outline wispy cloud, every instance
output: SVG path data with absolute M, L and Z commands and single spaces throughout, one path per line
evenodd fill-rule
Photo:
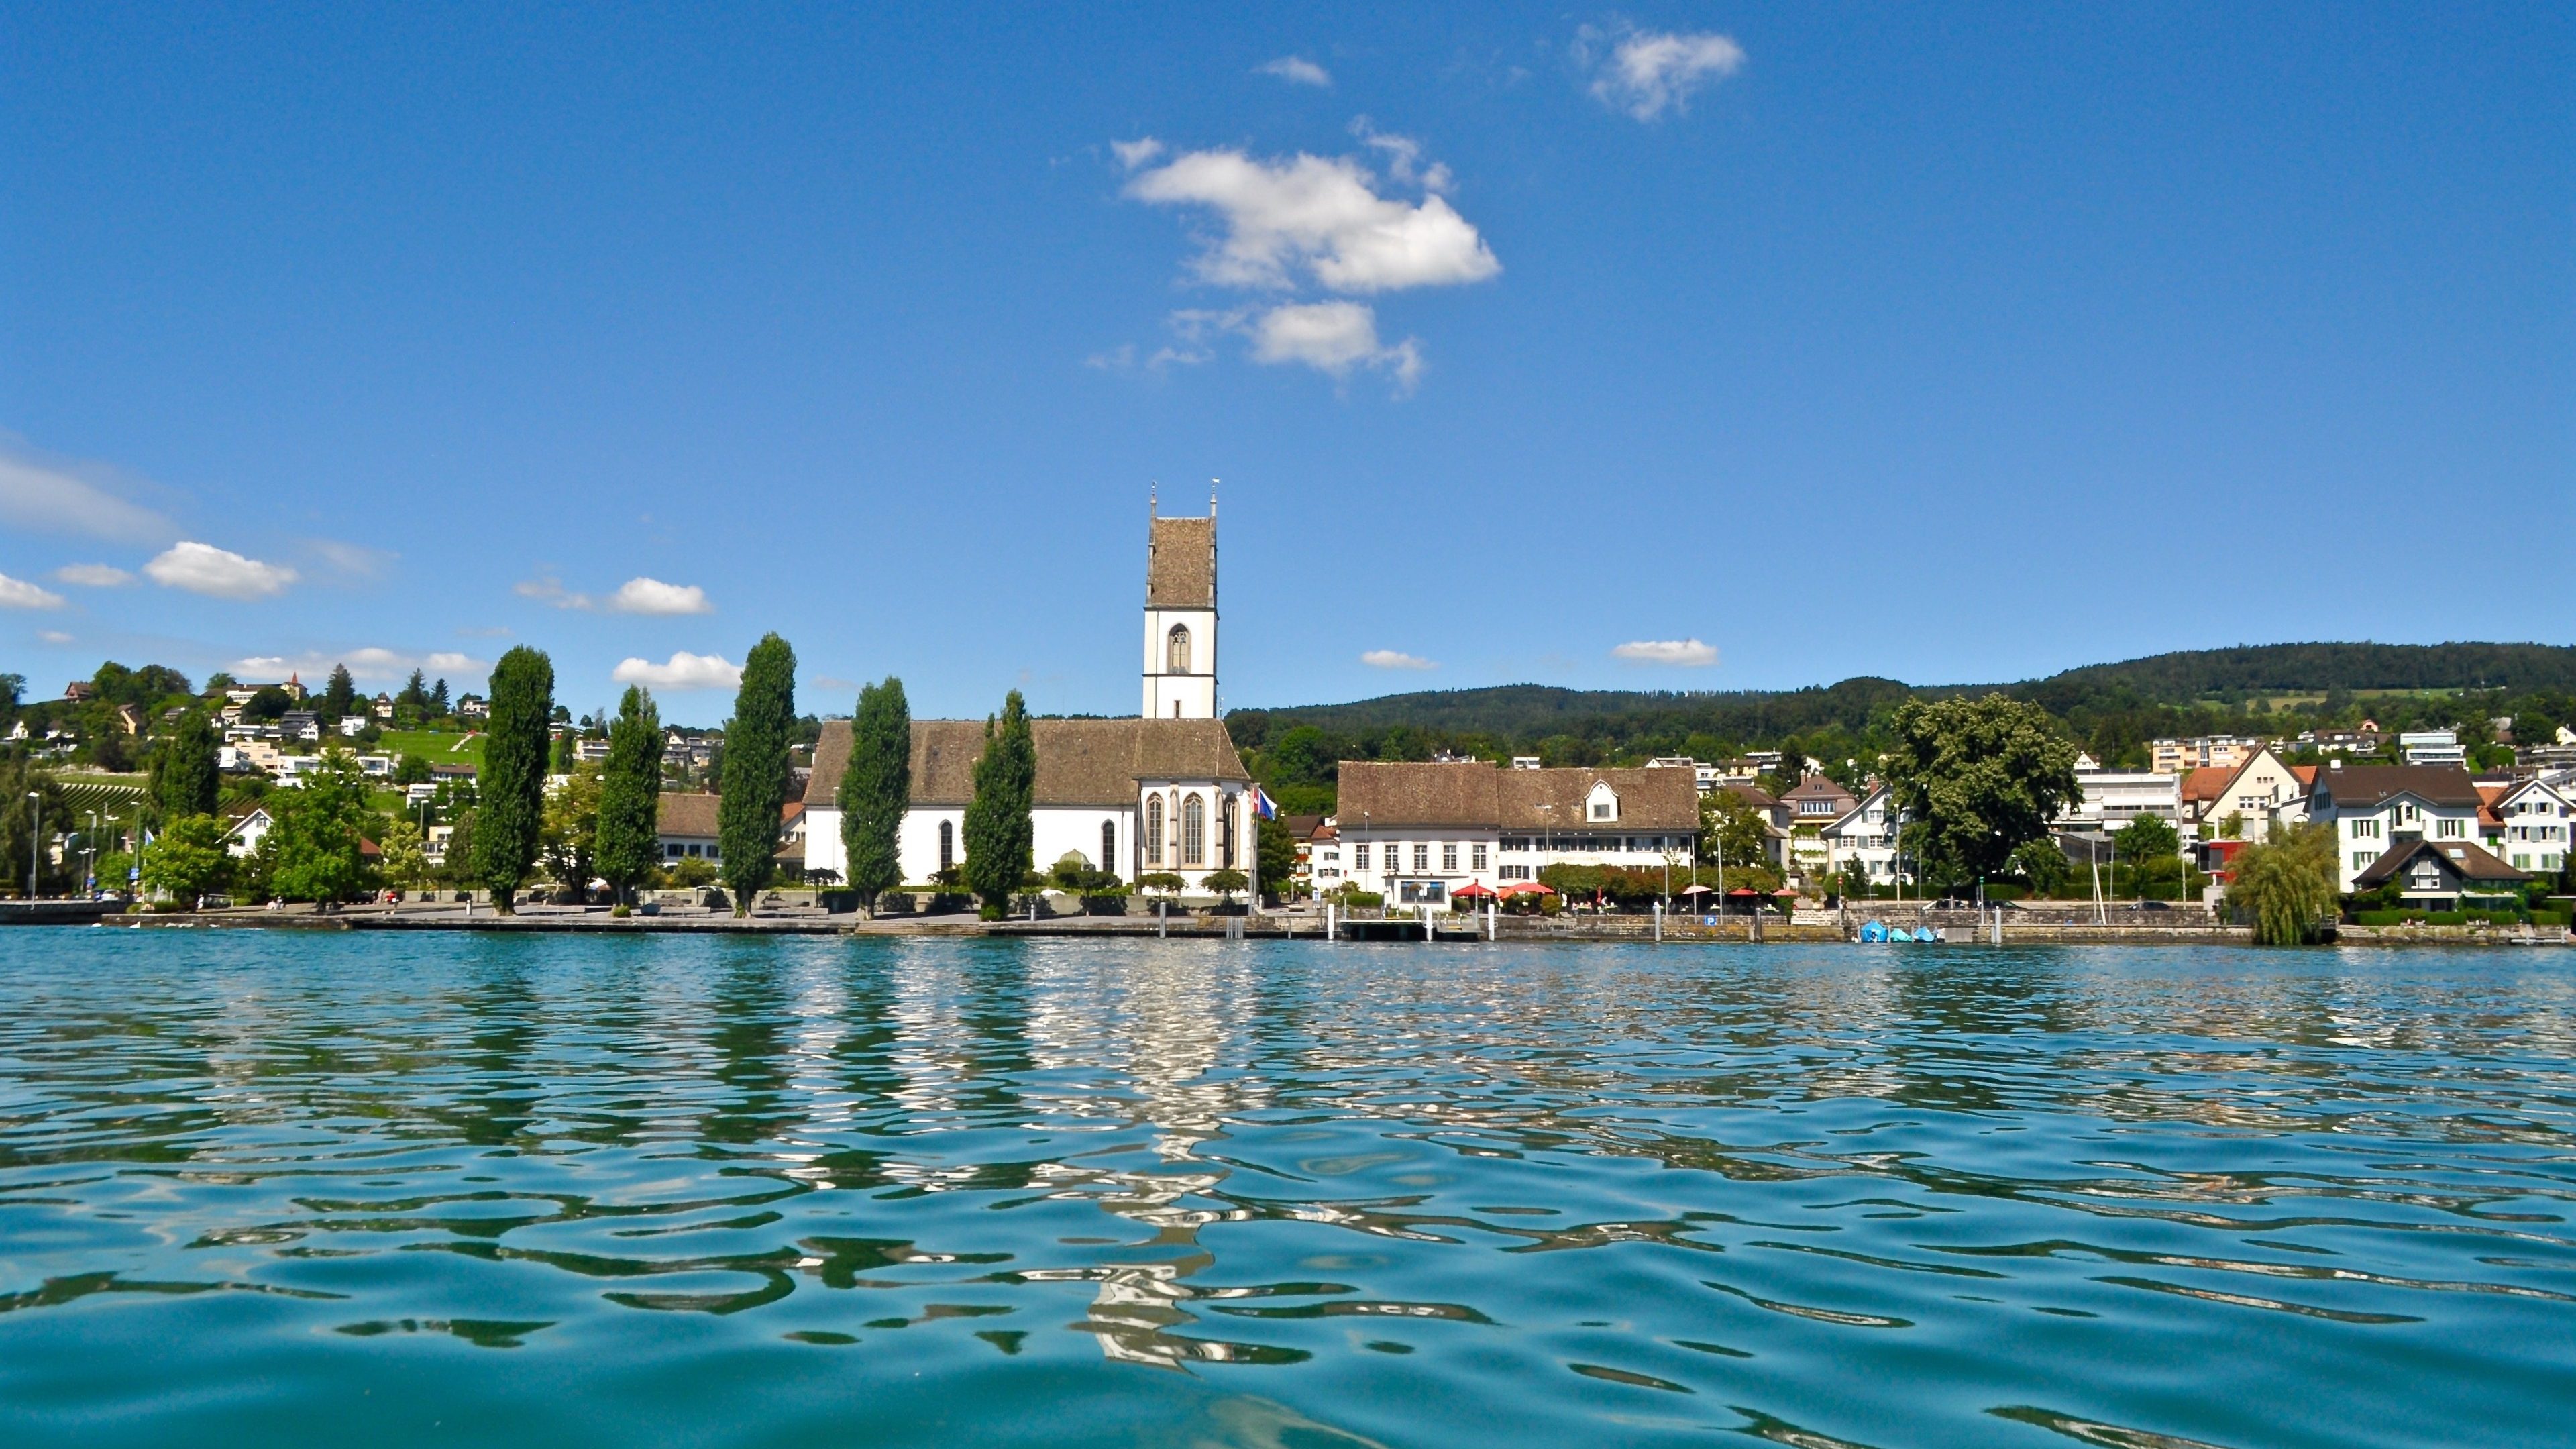
M 342 541 L 316 538 L 303 541 L 305 550 L 332 571 L 353 578 L 374 578 L 382 575 L 399 556 L 391 551 Z
M 558 608 L 584 611 L 602 609 L 610 612 L 660 616 L 706 614 L 715 611 L 702 586 L 669 584 L 643 575 L 628 580 L 603 600 L 587 594 L 567 591 L 559 578 L 548 573 L 513 585 L 514 594 L 554 605 Z
M 1614 657 L 1634 663 L 1686 667 L 1706 667 L 1715 665 L 1719 658 L 1717 648 L 1696 638 L 1678 640 L 1642 640 L 1625 642 L 1614 647 L 1611 652 Z
M 1614 36 L 1587 26 L 1578 35 L 1573 51 L 1577 63 L 1592 73 L 1590 92 L 1595 98 L 1641 122 L 1654 122 L 1668 110 L 1686 113 L 1688 96 L 1708 81 L 1733 75 L 1745 63 L 1745 52 L 1733 38 L 1713 32 L 1684 33 L 1625 30 Z
M 641 657 L 629 657 L 616 666 L 611 676 L 618 683 L 641 684 L 658 691 L 680 691 L 739 686 L 741 668 L 719 656 L 695 654 L 681 651 L 673 653 L 667 663 L 657 664 Z
M 1500 273 L 1500 263 L 1475 229 L 1440 194 L 1427 195 L 1417 202 L 1378 193 L 1376 176 L 1354 159 L 1307 155 L 1267 162 L 1228 147 L 1187 153 L 1132 178 L 1126 194 L 1150 204 L 1205 207 L 1222 223 L 1191 265 L 1198 278 L 1214 285 L 1280 291 L 1305 278 L 1329 291 L 1354 294 L 1478 282 Z
M 158 584 L 210 597 L 241 601 L 261 599 L 280 594 L 300 577 L 295 569 L 267 563 L 200 542 L 180 541 L 145 564 L 142 572 Z
M 1362 663 L 1373 668 L 1405 670 L 1429 670 L 1438 668 L 1436 662 L 1404 652 L 1387 649 L 1377 649 L 1364 652 L 1360 657 Z
M 74 635 L 58 630 L 47 630 L 41 632 L 38 637 L 43 642 L 57 646 L 68 645 L 76 642 Z
M 1296 84 L 1325 88 L 1331 88 L 1332 77 L 1321 65 L 1300 56 L 1290 55 L 1271 60 L 1255 68 L 1255 73 L 1272 76 Z
M 370 646 L 335 653 L 309 650 L 293 655 L 250 656 L 233 662 L 232 671 L 245 678 L 280 677 L 292 673 L 311 681 L 324 679 L 335 666 L 346 666 L 354 679 L 373 682 L 405 679 L 416 668 L 433 677 L 476 682 L 489 674 L 490 663 L 462 653 L 449 651 L 411 652 Z
M 78 563 L 57 568 L 53 576 L 58 582 L 83 587 L 104 588 L 121 586 L 132 583 L 135 576 L 124 569 L 102 563 Z
M 177 527 L 166 515 L 121 496 L 133 486 L 107 467 L 51 458 L 31 450 L 14 434 L 0 433 L 0 519 L 17 528 L 40 532 L 73 534 L 130 543 L 160 543 L 175 536 Z
M 1166 149 L 1164 143 L 1150 135 L 1130 141 L 1112 141 L 1110 145 L 1122 168 L 1132 171 L 1162 155 Z
M 57 609 L 65 604 L 64 598 L 33 583 L 0 573 L 0 608 L 48 610 Z

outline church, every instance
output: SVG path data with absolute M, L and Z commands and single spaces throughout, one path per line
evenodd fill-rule
M 1255 798 L 1249 774 L 1217 713 L 1217 558 L 1215 505 L 1204 519 L 1149 516 L 1140 716 L 1126 719 L 1034 720 L 1033 863 L 1042 873 L 1069 854 L 1132 885 L 1143 874 L 1179 874 L 1193 893 L 1217 870 L 1253 871 Z M 900 832 L 903 882 L 922 884 L 963 861 L 964 816 L 986 729 L 982 720 L 915 720 L 911 731 L 911 805 Z M 849 721 L 824 724 L 804 801 L 807 869 L 846 874 L 837 795 L 852 743 Z

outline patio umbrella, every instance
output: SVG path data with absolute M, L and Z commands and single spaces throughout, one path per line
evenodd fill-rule
M 1714 888 L 1705 885 L 1693 884 L 1676 893 L 1683 896 L 1695 896 L 1715 893 Z
M 1497 893 L 1501 896 L 1507 897 L 1527 894 L 1548 895 L 1556 894 L 1554 889 L 1543 884 L 1534 882 L 1518 882 L 1503 888 Z
M 1465 899 L 1497 896 L 1498 892 L 1479 883 L 1471 882 L 1466 886 L 1451 892 L 1452 899 Z

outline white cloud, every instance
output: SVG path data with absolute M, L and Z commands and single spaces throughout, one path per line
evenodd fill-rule
M 5 574 L 0 574 L 0 608 L 51 610 L 62 607 L 65 602 L 64 598 L 33 583 L 17 579 Z
M 59 582 L 84 587 L 116 587 L 131 583 L 135 576 L 120 568 L 102 563 L 69 564 L 56 570 L 53 575 Z
M 714 610 L 702 587 L 673 585 L 648 577 L 640 576 L 624 582 L 606 602 L 606 607 L 615 612 L 645 615 L 688 615 L 710 613 Z
M 1255 73 L 1273 76 L 1292 83 L 1330 89 L 1332 82 L 1330 74 L 1318 64 L 1299 56 L 1291 55 L 1272 60 L 1255 68 Z
M 1723 78 L 1739 70 L 1747 57 L 1739 44 L 1730 37 L 1712 32 L 1682 33 L 1637 31 L 1624 34 L 1595 72 L 1589 92 L 1598 99 L 1644 123 L 1654 121 L 1668 109 L 1686 113 L 1688 95 L 1710 77 Z M 1578 63 L 1591 67 L 1594 47 L 1606 37 L 1587 27 L 1573 49 Z
M 0 433 L 0 517 L 15 527 L 45 532 L 78 534 L 119 541 L 157 543 L 172 537 L 176 528 L 165 515 L 132 502 L 103 486 L 110 470 L 45 458 L 28 449 L 13 435 Z
M 74 636 L 68 633 L 56 630 L 41 631 L 39 636 L 40 640 L 46 643 L 56 645 L 67 645 L 75 642 Z
M 1357 302 L 1335 301 L 1318 303 L 1283 305 L 1262 314 L 1252 325 L 1255 360 L 1268 364 L 1298 361 L 1341 379 L 1358 365 L 1389 372 L 1396 378 L 1400 392 L 1410 392 L 1424 367 L 1418 342 L 1410 338 L 1389 348 L 1379 345 L 1373 310 Z
M 675 691 L 739 686 L 741 668 L 718 656 L 700 655 L 680 651 L 674 653 L 666 664 L 657 664 L 639 657 L 629 657 L 616 666 L 611 678 L 620 683 L 641 684 L 656 690 Z
M 1223 236 L 1210 238 L 1192 268 L 1203 281 L 1219 285 L 1274 290 L 1292 287 L 1301 273 L 1331 292 L 1366 293 L 1482 281 L 1499 273 L 1501 264 L 1473 227 L 1441 195 L 1428 195 L 1418 203 L 1377 194 L 1377 177 L 1354 159 L 1303 155 L 1268 163 L 1231 148 L 1186 153 L 1129 181 L 1126 194 L 1153 204 L 1209 207 L 1223 221 Z
M 1680 640 L 1645 640 L 1622 643 L 1610 651 L 1614 657 L 1637 663 L 1690 667 L 1714 666 L 1718 661 L 1718 649 L 1696 638 Z
M 1166 150 L 1164 143 L 1148 135 L 1133 141 L 1112 141 L 1110 145 L 1122 168 L 1131 171 L 1159 157 Z
M 1403 652 L 1385 649 L 1365 651 L 1360 657 L 1362 663 L 1374 668 L 1409 670 L 1430 670 L 1438 667 L 1435 662 Z
M 305 548 L 331 569 L 348 576 L 360 578 L 372 578 L 381 574 L 399 556 L 390 551 L 328 539 L 305 540 Z
M 594 603 L 587 595 L 567 592 L 563 587 L 559 578 L 551 575 L 541 576 L 513 584 L 513 592 L 518 596 L 552 604 L 558 608 L 584 610 L 592 608 Z
M 144 573 L 158 584 L 212 597 L 246 601 L 269 597 L 281 593 L 300 576 L 290 567 L 265 563 L 200 542 L 180 541 L 144 565 Z
M 1414 138 L 1377 131 L 1368 117 L 1359 115 L 1350 125 L 1351 133 L 1369 146 L 1384 153 L 1390 176 L 1399 183 L 1420 186 L 1431 192 L 1447 191 L 1454 178 L 1445 164 L 1435 163 L 1426 168 L 1419 167 L 1423 146 Z

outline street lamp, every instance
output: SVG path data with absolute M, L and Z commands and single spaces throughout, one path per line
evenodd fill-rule
M 30 861 L 27 898 L 32 904 L 37 898 L 38 876 L 38 864 L 41 836 L 41 794 L 31 790 L 26 797 L 31 803 L 32 816 L 30 846 Z

